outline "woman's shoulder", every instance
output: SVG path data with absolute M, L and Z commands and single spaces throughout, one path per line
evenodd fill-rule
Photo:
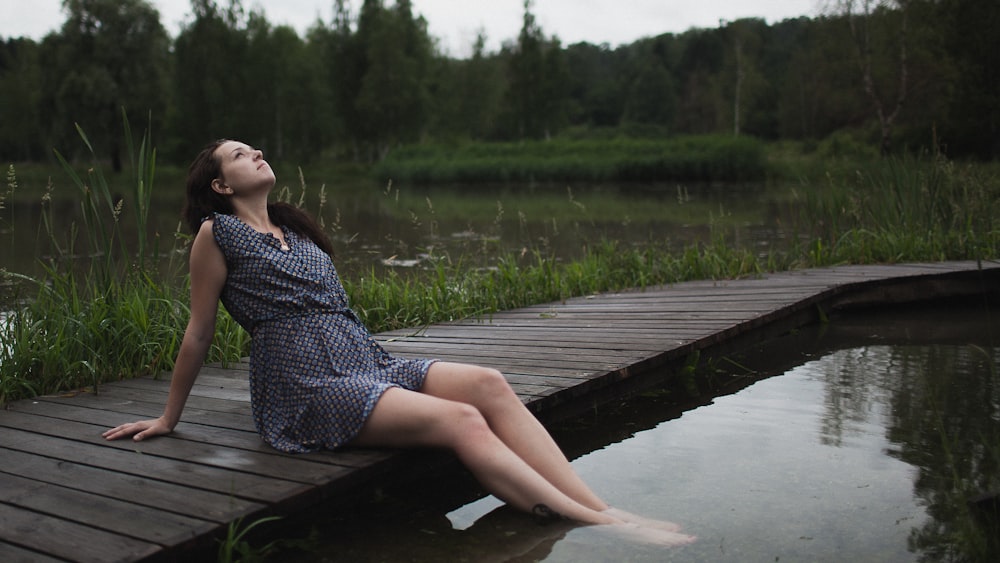
M 239 221 L 235 216 L 221 213 L 214 213 L 203 218 L 199 232 L 206 230 L 213 232 L 217 236 L 222 232 L 227 232 L 232 230 Z
M 234 221 L 237 219 L 233 216 L 220 213 L 214 213 L 202 219 L 202 222 L 195 238 L 204 238 L 213 241 L 214 244 L 224 249 L 231 244 L 234 236 L 233 229 Z

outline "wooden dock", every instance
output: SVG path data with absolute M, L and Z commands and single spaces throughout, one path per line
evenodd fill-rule
M 170 375 L 103 384 L 98 393 L 82 391 L 15 402 L 0 411 L 0 561 L 96 561 L 177 560 L 212 548 L 231 521 L 274 514 L 290 514 L 343 495 L 372 489 L 404 468 L 407 452 L 350 450 L 293 456 L 275 452 L 258 439 L 251 422 L 246 365 L 204 368 L 174 435 L 140 443 L 103 441 L 100 432 L 121 422 L 161 415 Z M 850 266 L 772 274 L 753 279 L 691 282 L 636 291 L 596 295 L 498 313 L 489 317 L 376 335 L 393 354 L 475 363 L 501 369 L 526 403 L 542 420 L 551 420 L 662 379 L 694 353 L 725 354 L 852 308 L 957 298 L 988 299 L 994 307 L 1000 294 L 1000 263 L 950 262 L 944 263 L 877 266 Z

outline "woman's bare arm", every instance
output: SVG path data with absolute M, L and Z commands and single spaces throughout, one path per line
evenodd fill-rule
M 126 423 L 102 433 L 106 439 L 113 440 L 129 436 L 138 441 L 145 438 L 170 433 L 178 422 L 194 382 L 205 359 L 213 338 L 220 294 L 226 279 L 227 271 L 224 256 L 212 234 L 212 220 L 203 223 L 193 242 L 190 257 L 191 294 L 190 317 L 175 364 L 169 392 L 163 415 L 157 419 Z

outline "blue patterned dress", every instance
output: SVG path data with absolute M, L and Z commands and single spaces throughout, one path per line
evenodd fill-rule
M 251 334 L 250 380 L 252 412 L 257 431 L 268 444 L 284 452 L 304 452 L 341 446 L 356 436 L 383 392 L 392 387 L 419 390 L 433 360 L 411 360 L 391 357 L 372 337 L 348 305 L 347 297 L 330 257 L 307 238 L 283 228 L 289 250 L 282 250 L 279 239 L 270 234 L 260 233 L 234 216 L 218 214 L 213 217 L 213 233 L 224 255 L 229 273 L 220 298 L 228 313 Z

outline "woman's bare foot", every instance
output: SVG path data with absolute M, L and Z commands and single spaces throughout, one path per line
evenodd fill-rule
M 645 527 L 634 523 L 627 522 L 623 524 L 615 524 L 595 525 L 594 529 L 608 532 L 630 541 L 664 547 L 678 547 L 692 543 L 698 539 L 694 536 L 668 531 L 662 529 Z
M 635 524 L 647 528 L 676 533 L 681 530 L 681 526 L 673 522 L 657 520 L 636 515 L 620 509 L 613 508 L 609 508 L 602 511 L 602 513 L 627 523 Z

